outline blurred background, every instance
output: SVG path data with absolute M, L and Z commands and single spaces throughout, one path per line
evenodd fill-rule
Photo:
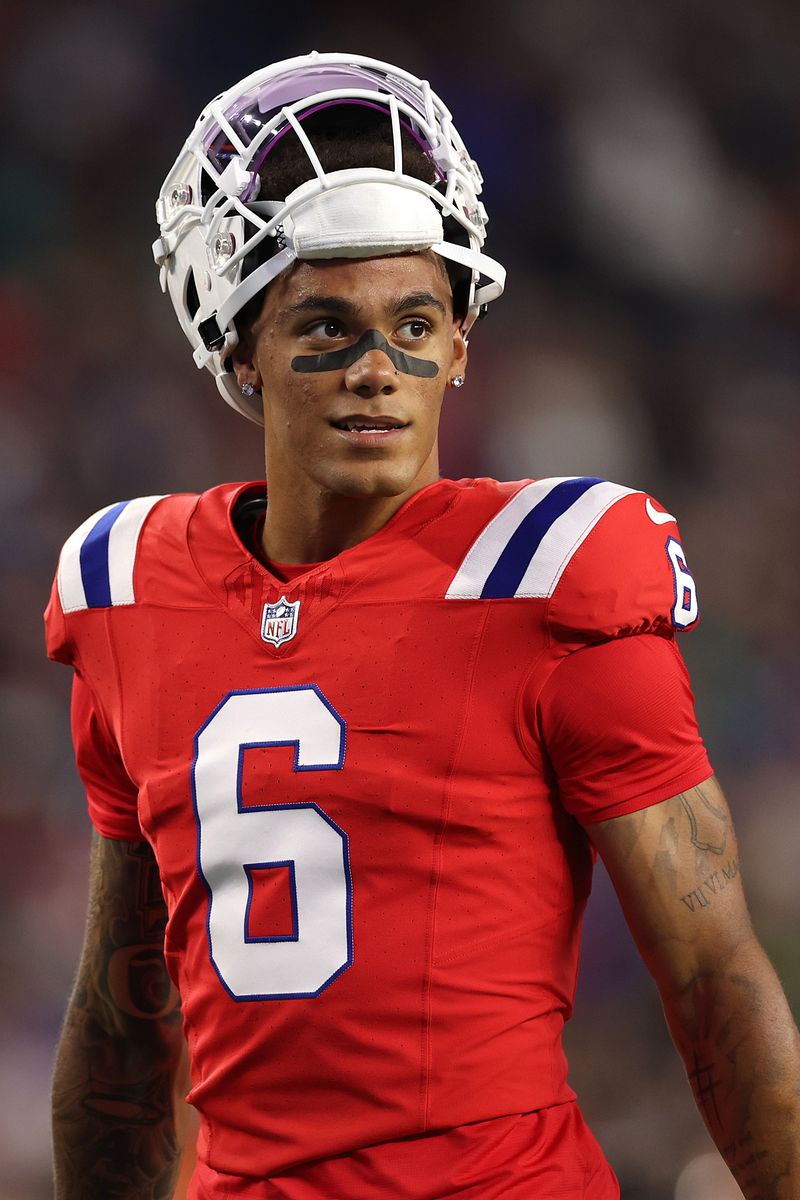
M 703 606 L 703 623 L 681 643 L 693 674 L 702 728 L 738 823 L 745 880 L 756 927 L 797 1010 L 800 1001 L 798 846 L 800 839 L 800 553 L 800 8 L 791 0 L 539 0 L 427 5 L 251 5 L 162 0 L 47 4 L 5 12 L 0 79 L 7 145 L 0 161 L 0 335 L 3 345 L 0 387 L 0 761 L 0 899 L 1 911 L 0 1200 L 43 1200 L 50 1195 L 48 1090 L 54 1046 L 82 937 L 89 830 L 68 736 L 68 672 L 45 661 L 40 620 L 62 540 L 89 512 L 118 499 L 262 476 L 261 433 L 223 404 L 208 373 L 197 371 L 151 262 L 156 192 L 202 106 L 216 93 L 266 62 L 312 49 L 343 49 L 388 58 L 433 81 L 484 172 L 491 223 L 487 250 L 509 267 L 508 291 L 474 333 L 468 384 L 449 399 L 442 439 L 444 474 L 517 477 L 590 473 L 649 490 L 678 515 Z M 573 1084 L 629 1200 L 726 1200 L 739 1194 L 712 1151 L 665 1029 L 656 992 L 636 954 L 605 876 L 599 871 L 587 921 L 578 1002 L 568 1038 Z

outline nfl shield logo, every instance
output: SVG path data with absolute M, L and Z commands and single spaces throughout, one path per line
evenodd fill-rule
M 289 603 L 283 595 L 279 602 L 273 605 L 265 604 L 263 612 L 261 631 L 262 639 L 278 647 L 295 636 L 297 630 L 300 601 Z

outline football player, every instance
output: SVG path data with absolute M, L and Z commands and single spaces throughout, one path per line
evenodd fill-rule
M 260 70 L 206 107 L 160 192 L 155 260 L 199 367 L 210 368 L 226 401 L 265 428 L 266 481 L 111 503 L 66 539 L 47 616 L 49 655 L 74 667 L 73 735 L 94 829 L 87 942 L 62 1035 L 53 1089 L 58 1199 L 169 1197 L 181 1152 L 172 1117 L 185 1032 L 200 1130 L 193 1199 L 542 1200 L 619 1197 L 618 1182 L 578 1110 L 560 1041 L 574 996 L 581 922 L 596 853 L 602 854 L 662 1003 L 708 1129 L 748 1198 L 800 1198 L 799 1040 L 778 981 L 749 924 L 730 815 L 697 731 L 689 682 L 674 638 L 698 620 L 697 593 L 673 515 L 641 491 L 591 477 L 513 481 L 439 478 L 436 429 L 446 388 L 463 385 L 472 323 L 503 290 L 504 269 L 485 254 L 480 173 L 429 83 L 369 57 L 314 53 Z

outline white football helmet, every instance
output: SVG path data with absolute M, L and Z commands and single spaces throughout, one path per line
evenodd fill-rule
M 225 400 L 248 418 L 262 423 L 260 397 L 243 397 L 227 361 L 238 340 L 234 319 L 246 303 L 296 259 L 372 256 L 428 248 L 471 272 L 464 332 L 468 332 L 483 306 L 503 293 L 505 268 L 481 252 L 488 215 L 479 199 L 483 178 L 453 125 L 450 113 L 426 82 L 392 65 L 363 56 L 314 52 L 268 66 L 241 81 L 207 105 L 161 188 L 155 210 L 161 234 L 152 247 L 163 290 L 168 291 L 181 326 L 192 345 L 197 366 L 210 369 Z M 303 126 L 304 117 L 340 103 L 361 104 L 390 116 L 394 157 L 394 170 L 363 167 L 326 172 Z M 270 149 L 292 128 L 307 154 L 315 176 L 285 197 L 260 197 L 260 170 Z M 402 128 L 413 136 L 434 163 L 438 182 L 432 185 L 403 172 Z M 243 275 L 246 257 L 267 238 L 271 254 Z

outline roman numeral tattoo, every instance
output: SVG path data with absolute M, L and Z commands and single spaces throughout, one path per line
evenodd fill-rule
M 739 875 L 739 864 L 737 859 L 731 859 L 720 871 L 716 871 L 707 876 L 697 888 L 680 897 L 681 902 L 693 913 L 710 905 L 714 897 L 724 890 L 732 880 Z

